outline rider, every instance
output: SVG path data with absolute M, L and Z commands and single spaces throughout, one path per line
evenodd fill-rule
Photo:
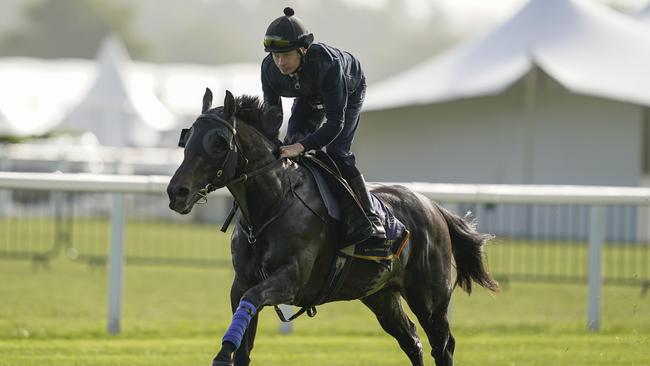
M 357 197 L 370 222 L 355 229 L 350 238 L 385 238 L 385 230 L 379 216 L 372 207 L 370 194 L 361 173 L 356 166 L 355 156 L 350 150 L 354 135 L 359 125 L 360 114 L 365 95 L 366 85 L 365 78 L 359 61 L 351 54 L 321 43 L 313 43 L 314 37 L 307 29 L 301 20 L 294 16 L 294 10 L 288 7 L 283 10 L 285 15 L 276 19 L 268 26 L 264 39 L 264 50 L 269 53 L 262 62 L 261 71 L 262 85 L 265 103 L 272 105 L 281 105 L 281 97 L 295 97 L 284 145 L 280 149 L 281 157 L 295 157 L 306 151 L 319 149 L 326 147 L 327 152 L 334 161 Z

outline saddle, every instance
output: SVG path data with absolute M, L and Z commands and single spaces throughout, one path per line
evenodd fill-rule
M 369 220 L 351 188 L 343 177 L 333 160 L 324 151 L 318 150 L 300 156 L 298 163 L 306 168 L 312 175 L 316 183 L 317 188 L 331 219 L 340 222 L 347 227 L 353 226 L 347 221 L 354 220 Z M 386 231 L 386 240 L 374 240 L 358 243 L 345 243 L 343 239 L 338 245 L 339 253 L 345 256 L 375 261 L 389 265 L 393 258 L 398 257 L 408 241 L 410 236 L 405 227 L 381 201 L 375 194 L 371 193 L 372 202 L 375 212 L 379 213 Z M 221 229 L 222 233 L 226 231 L 239 207 L 235 202 Z
M 325 152 L 319 150 L 302 155 L 299 163 L 309 170 L 314 178 L 320 194 L 331 218 L 338 221 L 350 220 L 350 217 L 363 218 L 367 219 L 364 211 L 347 182 L 342 177 L 335 163 Z M 357 258 L 378 261 L 385 261 L 390 260 L 399 255 L 409 238 L 409 234 L 405 227 L 381 201 L 376 195 L 371 194 L 374 210 L 379 213 L 386 230 L 386 239 L 382 241 L 375 240 L 353 244 L 345 243 L 339 243 L 339 250 L 345 255 Z

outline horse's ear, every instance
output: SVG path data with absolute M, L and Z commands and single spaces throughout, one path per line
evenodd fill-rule
M 230 120 L 235 113 L 236 111 L 236 104 L 235 99 L 232 93 L 228 90 L 226 90 L 223 107 L 224 109 L 224 115 L 226 119 L 226 120 Z
M 210 110 L 212 104 L 213 96 L 212 91 L 208 88 L 206 88 L 203 98 L 202 109 L 202 113 L 205 113 Z

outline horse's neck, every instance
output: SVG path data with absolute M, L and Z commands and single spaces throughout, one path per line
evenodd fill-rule
M 248 172 L 258 169 L 270 163 L 276 159 L 274 154 L 275 146 L 259 132 L 250 126 L 242 123 L 238 128 L 239 130 L 241 148 L 244 155 L 248 160 L 248 164 L 244 169 Z
M 284 166 L 275 166 L 243 182 L 237 187 L 230 187 L 231 191 L 240 205 L 247 205 L 243 210 L 248 211 L 254 222 L 256 217 L 266 215 L 268 211 L 282 199 L 285 191 L 284 174 Z M 241 147 L 244 152 L 248 162 L 245 168 L 245 173 L 251 173 L 268 165 L 273 163 L 276 159 L 274 152 L 274 147 L 268 140 L 264 138 L 250 126 L 240 126 L 241 134 Z
M 256 229 L 266 221 L 281 205 L 288 187 L 284 182 L 284 174 L 283 167 L 279 166 L 257 175 L 247 180 L 228 187 L 237 202 L 248 225 L 255 227 Z

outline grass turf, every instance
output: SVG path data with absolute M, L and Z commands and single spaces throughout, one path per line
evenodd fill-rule
M 228 292 L 233 273 L 229 267 L 205 268 L 180 268 L 160 266 L 126 266 L 122 334 L 116 337 L 105 334 L 107 299 L 107 271 L 101 267 L 93 267 L 63 259 L 52 261 L 50 269 L 36 268 L 24 261 L 0 261 L 0 365 L 141 365 L 208 364 L 230 319 Z M 455 292 L 452 308 L 452 328 L 457 340 L 456 365 L 647 365 L 650 358 L 650 296 L 641 296 L 640 287 L 608 286 L 603 287 L 602 332 L 595 334 L 586 332 L 586 286 L 571 284 L 530 284 L 514 282 L 507 284 L 501 294 L 491 295 L 478 289 L 471 297 L 459 291 Z M 295 323 L 293 335 L 278 335 L 278 321 L 273 311 L 262 311 L 253 363 L 267 365 L 394 365 L 408 362 L 393 339 L 382 331 L 371 313 L 359 301 L 330 304 L 320 307 L 317 318 L 301 318 Z M 429 353 L 428 344 L 421 329 L 420 334 Z M 433 360 L 427 356 L 427 365 L 433 365 Z M 219 249 L 227 257 L 226 246 Z
M 466 335 L 458 346 L 455 359 L 456 365 L 514 366 L 518 365 L 539 366 L 552 364 L 557 365 L 629 365 L 646 366 L 648 359 L 648 338 L 590 334 L 555 335 L 551 336 L 509 333 L 497 335 L 476 334 Z M 212 337 L 192 337 L 188 338 L 143 339 L 127 339 L 13 340 L 0 342 L 0 364 L 10 366 L 90 365 L 105 366 L 132 365 L 209 365 L 216 344 Z M 407 360 L 390 338 L 381 336 L 348 336 L 323 334 L 319 336 L 265 336 L 258 339 L 252 358 L 252 364 L 263 365 L 388 365 L 408 364 Z M 425 365 L 433 365 L 433 360 L 428 358 Z
M 126 265 L 122 335 L 109 337 L 105 332 L 107 299 L 107 273 L 104 260 L 90 265 L 80 259 L 104 258 L 107 254 L 108 224 L 105 220 L 75 220 L 72 232 L 73 254 L 69 248 L 61 253 L 80 255 L 75 263 L 59 255 L 46 266 L 35 266 L 27 261 L 0 260 L 0 365 L 146 365 L 209 364 L 231 317 L 228 295 L 233 273 L 229 265 L 228 235 L 216 234 L 215 224 L 201 225 L 182 223 L 129 222 L 126 231 L 126 249 L 128 258 L 158 258 L 158 264 L 167 259 L 210 259 L 213 266 L 192 268 L 132 265 Z M 584 284 L 506 282 L 500 294 L 494 295 L 478 290 L 470 297 L 457 290 L 452 303 L 452 330 L 457 340 L 456 365 L 648 365 L 650 361 L 650 296 L 643 296 L 639 286 L 604 286 L 602 294 L 602 332 L 595 334 L 586 332 L 587 288 Z M 330 304 L 320 307 L 316 319 L 300 318 L 294 324 L 294 333 L 285 337 L 278 334 L 279 323 L 273 311 L 262 311 L 253 363 L 267 365 L 392 365 L 409 363 L 394 340 L 382 331 L 371 313 L 359 301 Z M 586 247 L 551 242 L 536 246 L 502 240 L 487 248 L 492 271 L 513 275 L 528 273 L 559 275 L 581 278 L 586 275 Z M 0 240 L 0 250 L 7 252 L 26 249 L 37 252 L 50 250 L 55 228 L 51 220 L 0 220 L 4 240 Z M 648 248 L 621 247 L 606 248 L 603 258 L 605 274 L 648 278 Z M 427 341 L 419 329 L 427 353 L 426 364 L 433 365 Z

